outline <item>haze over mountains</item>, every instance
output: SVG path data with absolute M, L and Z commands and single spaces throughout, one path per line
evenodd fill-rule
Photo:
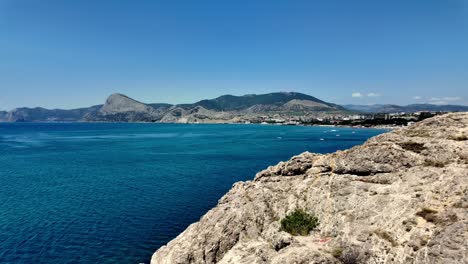
M 312 96 L 300 93 L 290 92 L 279 92 L 259 95 L 254 94 L 241 96 L 224 95 L 214 99 L 204 100 L 191 104 L 184 104 L 174 105 L 162 103 L 146 104 L 133 99 L 125 95 L 117 93 L 109 96 L 104 104 L 70 110 L 20 107 L 7 112 L 0 110 L 0 121 L 7 122 L 78 121 L 101 122 L 153 122 L 196 123 L 241 122 L 253 120 L 261 116 L 278 117 L 304 116 L 323 117 L 328 115 L 362 113 L 405 112 L 428 111 L 468 111 L 468 106 L 417 104 L 405 106 L 391 105 L 347 105 L 343 106 L 323 101 Z
M 447 105 L 425 104 L 412 104 L 404 106 L 397 105 L 391 104 L 385 104 L 363 105 L 354 105 L 351 104 L 347 105 L 343 105 L 346 109 L 359 112 L 366 113 L 382 113 L 403 112 L 407 112 L 430 111 L 453 112 L 468 111 L 468 106 L 458 105 Z

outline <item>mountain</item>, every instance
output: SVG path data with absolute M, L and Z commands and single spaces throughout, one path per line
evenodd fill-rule
M 7 116 L 8 112 L 6 111 L 0 111 L 0 122 L 6 122 L 7 120 Z
M 112 121 L 133 122 L 137 121 L 146 122 L 169 122 L 192 123 L 199 122 L 206 123 L 229 122 L 240 122 L 244 120 L 254 119 L 261 115 L 299 115 L 323 113 L 339 113 L 347 111 L 340 106 L 322 101 L 314 97 L 299 93 L 283 93 L 275 93 L 256 95 L 248 95 L 240 96 L 226 95 L 213 99 L 200 101 L 193 104 L 182 104 L 178 105 L 162 104 L 145 104 L 121 94 L 113 94 L 108 98 L 103 106 L 99 111 L 90 113 L 82 118 L 86 121 Z
M 365 113 L 386 113 L 403 112 L 407 112 L 430 111 L 451 112 L 455 112 L 468 111 L 468 106 L 456 105 L 445 105 L 423 104 L 412 104 L 403 106 L 388 104 L 361 105 L 353 105 L 344 105 L 343 107 L 351 111 L 355 111 Z
M 104 104 L 99 111 L 100 113 L 105 114 L 112 114 L 130 112 L 138 112 L 143 113 L 150 112 L 154 110 L 154 108 L 148 105 L 135 100 L 122 94 L 116 93 L 109 96 Z
M 210 100 L 203 100 L 196 103 L 194 105 L 203 107 L 206 109 L 218 111 L 238 111 L 247 109 L 254 106 L 265 105 L 276 107 L 284 107 L 288 103 L 295 100 L 296 104 L 301 104 L 301 101 L 305 107 L 312 109 L 314 108 L 321 109 L 342 109 L 340 106 L 322 101 L 312 96 L 294 92 L 279 92 L 277 93 L 273 93 L 257 95 L 253 94 L 241 96 L 226 95 Z
M 170 242 L 156 251 L 151 260 L 151 264 L 170 263 L 239 263 L 322 263 L 326 264 L 359 263 L 466 263 L 466 243 L 468 236 L 468 113 L 453 113 L 427 119 L 410 127 L 379 135 L 359 146 L 329 154 L 318 154 L 306 152 L 259 172 L 252 181 L 234 183 L 230 191 L 221 198 L 217 205 Z M 299 209 L 318 218 L 318 227 L 301 235 L 291 235 L 282 228 L 283 221 L 301 229 L 308 218 L 298 216 L 287 221 L 286 216 Z
M 116 93 L 109 96 L 103 106 L 97 112 L 90 112 L 83 116 L 83 121 L 104 121 L 127 122 L 154 122 L 160 120 L 167 106 L 154 104 L 156 108 L 151 105 L 145 104 L 128 97 L 122 94 Z
M 468 106 L 456 105 L 443 105 L 423 104 L 413 104 L 405 106 L 406 113 L 407 112 L 428 111 L 432 111 L 451 112 L 459 112 L 468 111 Z
M 200 122 L 210 123 L 223 122 L 239 122 L 257 117 L 261 115 L 296 115 L 328 113 L 339 113 L 346 110 L 340 106 L 325 102 L 311 96 L 299 93 L 275 93 L 256 95 L 248 95 L 240 96 L 226 95 L 213 99 L 200 101 L 193 104 L 186 104 L 174 105 L 161 103 L 145 104 L 122 94 L 116 93 L 109 96 L 104 104 L 87 108 L 74 109 L 70 110 L 37 108 L 18 108 L 8 112 L 0 112 L 0 121 L 13 122 L 69 121 L 90 121 L 113 122 Z
M 392 105 L 348 105 L 342 106 L 326 102 L 309 95 L 293 92 L 278 92 L 274 93 L 242 95 L 244 96 L 225 95 L 212 99 L 202 100 L 192 104 L 184 104 L 174 105 L 162 103 L 155 103 L 147 104 L 133 99 L 125 95 L 117 93 L 110 95 L 104 104 L 90 107 L 67 110 L 60 109 L 30 108 L 24 107 L 15 109 L 8 112 L 0 112 L 0 122 L 28 122 L 61 121 L 115 122 L 159 122 L 182 123 L 220 123 L 259 122 L 274 119 L 278 120 L 299 119 L 306 121 L 323 117 L 346 115 L 358 112 L 365 113 L 409 112 L 424 111 L 445 111 L 449 112 L 460 111 L 468 111 L 468 106 L 417 104 L 404 106 Z
M 343 107 L 351 111 L 355 111 L 365 113 L 381 113 L 398 112 L 402 112 L 404 107 L 396 105 L 386 104 L 388 105 L 379 104 L 376 104 L 372 105 L 343 105 Z
M 89 113 L 94 112 L 101 108 L 102 105 L 97 105 L 86 108 L 81 108 L 68 110 L 56 109 L 47 109 L 39 107 L 33 108 L 29 108 L 25 107 L 13 109 L 5 114 L 0 113 L 0 121 L 9 122 L 41 122 L 48 121 L 63 122 L 67 121 L 71 122 L 80 120 L 83 116 Z

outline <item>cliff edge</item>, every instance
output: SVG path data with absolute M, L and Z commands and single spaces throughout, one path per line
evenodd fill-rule
M 468 263 L 468 113 L 452 113 L 425 120 L 410 127 L 383 134 L 370 139 L 364 144 L 347 150 L 325 155 L 306 152 L 259 172 L 253 181 L 235 183 L 229 192 L 220 199 L 218 205 L 189 227 L 176 238 L 155 252 L 151 264 L 198 263 L 350 263 L 345 259 L 354 257 L 358 263 Z M 302 209 L 316 215 L 320 222 L 318 228 L 306 236 L 293 236 L 280 230 L 280 220 L 295 209 Z

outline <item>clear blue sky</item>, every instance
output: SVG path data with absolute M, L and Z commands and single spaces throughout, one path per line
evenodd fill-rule
M 422 102 L 468 104 L 468 0 L 400 0 L 378 1 L 372 0 L 274 1 L 235 0 L 229 1 L 183 1 L 55 0 L 0 0 L 0 109 L 8 110 L 20 106 L 35 106 L 71 108 L 102 103 L 110 93 L 120 92 L 145 102 L 185 103 L 226 94 L 266 93 L 276 91 L 299 91 L 336 103 L 391 103 L 404 104 Z

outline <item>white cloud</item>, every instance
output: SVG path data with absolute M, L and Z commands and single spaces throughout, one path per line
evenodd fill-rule
M 423 98 L 420 96 L 414 96 L 413 99 L 416 100 L 420 100 Z
M 438 102 L 445 101 L 458 101 L 463 99 L 460 97 L 441 97 L 443 98 L 437 97 L 433 97 L 428 100 L 433 101 L 440 101 Z
M 381 95 L 382 94 L 372 92 L 365 94 L 358 92 L 354 92 L 353 94 L 352 92 L 352 97 L 355 98 L 372 97 L 380 97 Z
M 455 101 L 462 100 L 462 98 L 460 97 L 446 97 L 442 98 L 443 100 L 448 101 Z

